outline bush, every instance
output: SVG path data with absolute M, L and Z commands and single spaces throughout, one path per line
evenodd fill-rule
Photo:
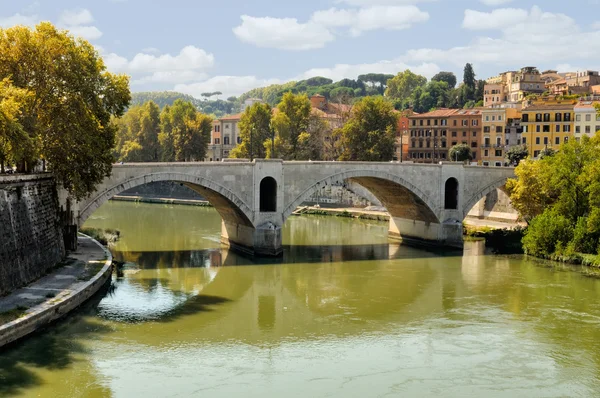
M 560 214 L 551 210 L 546 210 L 544 213 L 534 218 L 526 231 L 522 241 L 524 250 L 526 254 L 543 257 L 548 257 L 554 253 L 557 248 L 562 249 L 573 237 L 574 231 L 570 224 L 569 220 Z

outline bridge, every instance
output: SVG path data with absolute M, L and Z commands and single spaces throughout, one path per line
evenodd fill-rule
M 411 243 L 458 247 L 462 247 L 462 222 L 469 211 L 477 202 L 491 192 L 504 186 L 508 178 L 514 177 L 514 169 L 468 166 L 458 163 L 444 162 L 437 164 L 354 162 L 301 162 L 274 160 L 255 160 L 238 162 L 138 163 L 113 165 L 112 175 L 101 183 L 95 192 L 80 202 L 69 204 L 68 209 L 73 230 L 81 226 L 98 207 L 122 191 L 144 184 L 157 181 L 172 181 L 179 182 L 204 196 L 216 209 L 222 217 L 222 242 L 235 250 L 258 256 L 279 256 L 282 252 L 282 226 L 295 209 L 316 191 L 331 184 L 339 184 L 348 180 L 359 183 L 375 195 L 390 213 L 389 236 Z

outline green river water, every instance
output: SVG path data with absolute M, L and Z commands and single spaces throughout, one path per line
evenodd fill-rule
M 85 226 L 120 229 L 122 237 L 113 249 L 114 258 L 128 262 L 124 275 L 113 277 L 112 288 L 66 319 L 0 353 L 0 396 L 49 397 L 574 397 L 600 397 L 600 281 L 572 271 L 560 270 L 520 256 L 512 257 L 485 255 L 481 242 L 467 243 L 464 252 L 436 253 L 400 246 L 387 240 L 387 225 L 332 217 L 291 217 L 284 229 L 284 259 L 254 262 L 220 248 L 220 216 L 212 209 L 192 207 L 109 202 L 94 214 Z

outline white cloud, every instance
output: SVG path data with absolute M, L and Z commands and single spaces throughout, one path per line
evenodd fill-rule
M 132 81 L 132 84 L 159 83 L 169 83 L 173 84 L 190 82 L 202 80 L 209 78 L 207 73 L 191 70 L 179 70 L 175 71 L 171 70 L 169 71 L 158 71 L 151 74 Z
M 76 36 L 82 37 L 88 40 L 94 40 L 100 38 L 103 34 L 97 27 L 93 26 L 71 26 L 67 28 L 70 33 Z
M 465 10 L 465 14 L 462 26 L 467 29 L 475 30 L 496 29 L 501 29 L 508 26 L 521 23 L 527 20 L 529 13 L 523 9 L 507 8 L 505 9 L 496 9 L 489 13 L 472 10 L 469 9 Z
M 81 9 L 77 10 L 64 10 L 59 19 L 59 24 L 69 26 L 88 25 L 94 21 L 94 19 L 90 11 L 86 9 Z
M 25 15 L 18 13 L 8 17 L 0 18 L 0 27 L 6 28 L 11 27 L 16 25 L 35 26 L 40 20 L 37 15 Z
M 77 9 L 73 10 L 67 10 L 63 11 L 59 19 L 58 25 L 63 28 L 68 29 L 72 35 L 82 37 L 88 40 L 94 40 L 100 38 L 103 34 L 96 26 L 90 25 L 94 20 L 91 12 L 86 9 Z
M 149 47 L 142 49 L 142 52 L 145 53 L 152 53 L 157 54 L 155 53 L 160 53 L 160 50 L 154 47 Z
M 513 2 L 513 0 L 480 0 L 480 2 L 488 6 L 498 6 L 506 4 Z
M 128 69 L 133 72 L 156 71 L 179 71 L 205 69 L 212 67 L 214 64 L 214 55 L 208 53 L 202 49 L 190 45 L 183 48 L 178 54 L 174 56 L 170 54 L 154 55 L 143 53 L 137 53 L 128 64 Z
M 261 79 L 254 76 L 216 76 L 207 80 L 190 84 L 179 84 L 175 85 L 174 90 L 180 92 L 188 94 L 198 98 L 201 98 L 201 93 L 218 91 L 222 92 L 224 98 L 234 95 L 238 95 L 254 88 L 261 87 L 269 85 L 282 83 L 284 81 L 277 79 Z
M 595 22 L 591 25 L 591 28 L 595 30 L 600 30 L 600 20 Z
M 476 38 L 466 45 L 445 49 L 425 48 L 408 51 L 403 58 L 418 62 L 427 62 L 446 63 L 463 66 L 466 62 L 493 64 L 497 69 L 499 65 L 537 65 L 555 61 L 560 62 L 566 58 L 578 60 L 596 60 L 600 51 L 600 30 L 595 30 L 583 32 L 573 19 L 564 14 L 544 12 L 538 7 L 533 7 L 527 14 L 526 20 L 497 29 L 501 32 L 500 38 L 480 37 Z M 573 43 L 585 43 L 585 45 L 573 45 Z
M 415 6 L 410 5 L 408 6 L 376 6 L 358 9 L 340 9 L 332 8 L 328 10 L 318 11 L 313 14 L 311 18 L 311 22 L 328 27 L 348 27 L 353 35 L 358 35 L 363 32 L 380 29 L 391 30 L 398 30 L 410 28 L 413 24 L 423 22 L 429 20 L 429 14 L 420 10 Z
M 306 50 L 324 47 L 326 43 L 334 40 L 334 37 L 329 30 L 319 25 L 312 23 L 299 23 L 297 19 L 290 18 L 255 17 L 244 15 L 241 18 L 243 23 L 233 29 L 234 34 L 242 41 L 253 44 L 259 47 L 283 49 L 284 50 Z
M 405 5 L 409 5 L 421 3 L 434 2 L 439 0 L 337 0 L 336 3 L 344 3 L 353 6 L 372 6 L 377 5 L 388 6 Z

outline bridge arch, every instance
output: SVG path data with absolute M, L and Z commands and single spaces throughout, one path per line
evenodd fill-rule
M 236 195 L 228 189 L 213 181 L 202 177 L 180 173 L 151 173 L 137 176 L 120 182 L 99 192 L 94 192 L 80 209 L 77 219 L 78 226 L 81 227 L 94 211 L 111 198 L 128 189 L 151 182 L 164 181 L 170 181 L 179 182 L 185 185 L 189 188 L 197 192 L 208 200 L 220 214 L 224 221 L 237 224 L 253 227 L 252 220 L 252 211 L 250 207 Z
M 465 217 L 478 202 L 489 194 L 498 189 L 505 191 L 505 186 L 508 180 L 508 177 L 502 177 L 489 184 L 482 189 L 478 191 L 469 198 L 464 203 L 463 209 L 463 213 Z
M 365 170 L 358 170 L 335 173 L 311 184 L 299 195 L 286 205 L 283 215 L 283 222 L 285 222 L 295 209 L 308 199 L 319 189 L 325 186 L 347 180 L 355 181 L 364 187 L 380 200 L 387 209 L 391 216 L 432 223 L 440 223 L 438 215 L 442 212 L 441 206 L 414 185 L 400 176 L 383 171 Z

